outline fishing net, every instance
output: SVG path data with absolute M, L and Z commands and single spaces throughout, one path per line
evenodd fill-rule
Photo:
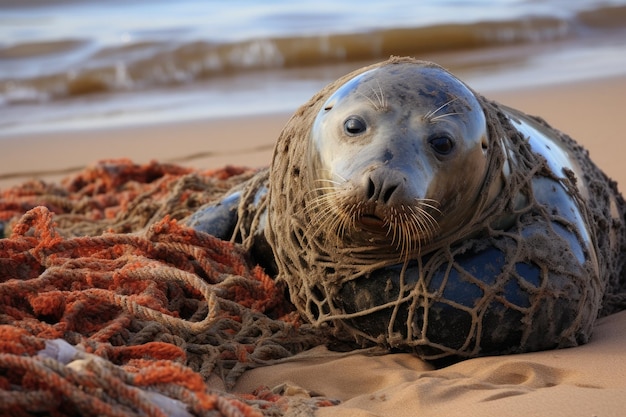
M 315 207 L 317 173 L 309 168 L 315 155 L 311 148 L 309 130 L 322 106 L 334 91 L 356 75 L 381 65 L 407 64 L 428 65 L 411 59 L 393 58 L 388 62 L 361 69 L 332 83 L 301 107 L 284 128 L 278 141 L 269 175 L 268 220 L 266 235 L 276 254 L 280 281 L 288 283 L 292 301 L 309 322 L 333 331 L 335 336 L 367 345 L 371 343 L 415 351 L 425 358 L 436 359 L 452 355 L 464 357 L 493 353 L 517 352 L 577 345 L 587 340 L 599 310 L 606 314 L 624 308 L 625 281 L 623 271 L 624 236 L 624 203 L 613 182 L 591 163 L 586 152 L 566 136 L 554 131 L 578 157 L 588 192 L 584 197 L 572 172 L 553 174 L 544 158 L 532 151 L 528 140 L 514 128 L 498 104 L 477 96 L 486 116 L 490 141 L 487 173 L 480 196 L 472 207 L 466 208 L 473 215 L 456 229 L 443 231 L 408 257 L 412 260 L 402 264 L 395 246 L 370 244 L 356 232 L 320 226 Z M 538 202 L 537 189 L 554 189 L 566 206 L 574 204 L 581 208 L 581 219 L 566 209 L 552 212 Z M 495 226 L 505 217 L 502 213 L 510 213 L 513 224 L 505 229 Z M 443 314 L 452 310 L 457 312 L 453 321 L 446 321 Z M 589 226 L 589 237 L 579 230 L 581 222 Z M 340 215 L 327 208 L 325 216 Z M 551 128 L 537 120 L 546 130 Z M 571 263 L 562 259 L 578 259 Z M 449 343 L 436 342 L 445 338 Z
M 138 165 L 126 160 L 105 161 L 68 178 L 60 185 L 33 181 L 1 191 L 0 215 L 7 237 L 0 240 L 0 414 L 14 416 L 37 415 L 73 416 L 94 415 L 125 416 L 233 416 L 283 415 L 295 407 L 294 401 L 264 386 L 249 396 L 228 393 L 239 375 L 247 369 L 269 364 L 324 342 L 324 337 L 298 317 L 279 286 L 260 268 L 253 265 L 242 247 L 187 228 L 178 221 L 253 175 L 254 171 L 231 167 L 206 173 L 159 163 Z M 301 399 L 297 409 L 310 411 L 319 406 L 333 404 L 328 399 Z

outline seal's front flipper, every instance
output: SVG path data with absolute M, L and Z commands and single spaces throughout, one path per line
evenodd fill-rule
M 187 219 L 186 224 L 196 230 L 210 234 L 220 239 L 242 244 L 243 248 L 251 255 L 252 260 L 262 266 L 268 274 L 274 275 L 277 269 L 272 248 L 269 244 L 265 235 L 265 229 L 267 222 L 267 170 L 260 172 L 249 180 L 233 190 L 226 197 L 219 201 L 202 207 Z
M 215 204 L 204 207 L 193 214 L 187 221 L 187 225 L 198 231 L 204 232 L 224 240 L 230 240 L 234 232 L 238 219 L 238 208 L 241 197 L 241 191 L 237 191 L 229 195 Z

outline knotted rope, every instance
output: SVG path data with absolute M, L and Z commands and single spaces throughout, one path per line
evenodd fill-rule
M 260 268 L 250 264 L 245 251 L 236 245 L 186 227 L 177 221 L 253 174 L 250 170 L 233 168 L 203 173 L 156 163 L 139 165 L 123 160 L 102 162 L 57 185 L 34 181 L 2 192 L 0 215 L 10 236 L 0 240 L 0 411 L 16 416 L 40 413 L 68 416 L 78 415 L 153 416 L 178 415 L 219 415 L 230 416 L 277 415 L 289 410 L 289 400 L 262 388 L 256 395 L 238 396 L 227 392 L 243 371 L 289 356 L 325 341 L 310 325 L 303 324 L 274 281 Z M 330 403 L 322 398 L 306 403 L 309 408 Z

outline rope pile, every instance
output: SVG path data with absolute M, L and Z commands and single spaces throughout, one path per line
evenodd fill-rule
M 0 240 L 0 413 L 17 416 L 41 413 L 58 416 L 99 415 L 124 416 L 242 416 L 279 415 L 289 411 L 293 401 L 262 387 L 253 395 L 235 395 L 228 391 L 245 370 L 268 364 L 324 342 L 323 337 L 302 321 L 284 296 L 284 291 L 260 268 L 250 264 L 243 248 L 181 225 L 178 221 L 255 173 L 251 170 L 229 167 L 221 170 L 200 173 L 185 168 L 155 163 L 137 165 L 128 160 L 104 161 L 56 185 L 34 181 L 2 191 L 0 198 L 0 220 L 4 225 L 6 238 Z M 332 403 L 322 398 L 306 400 L 308 410 Z

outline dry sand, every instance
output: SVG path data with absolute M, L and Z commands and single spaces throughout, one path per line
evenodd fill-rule
M 393 354 L 375 357 L 358 354 L 337 359 L 323 348 L 313 349 L 319 357 L 249 371 L 240 380 L 236 388 L 243 391 L 250 391 L 262 383 L 272 387 L 288 382 L 294 391 L 299 387 L 317 394 L 342 400 L 341 405 L 320 409 L 317 414 L 321 417 L 370 417 L 374 416 L 441 417 L 514 417 L 544 416 L 557 417 L 623 417 L 626 413 L 626 311 L 600 320 L 596 327 L 593 342 L 581 347 L 552 351 L 471 359 L 439 370 L 432 370 L 429 365 L 409 354 Z
M 340 406 L 319 409 L 319 416 L 566 416 L 605 417 L 626 415 L 626 312 L 600 320 L 590 344 L 577 348 L 510 356 L 473 359 L 439 370 L 432 370 L 429 365 L 408 354 L 391 354 L 375 358 L 357 354 L 337 359 L 320 347 L 312 352 L 314 357 L 250 371 L 239 381 L 238 390 L 248 391 L 263 385 L 273 386 L 288 382 L 295 386 L 344 401 Z M 43 172 L 46 179 L 58 179 L 51 172 L 81 167 L 98 159 L 126 157 L 142 162 L 154 159 L 180 162 L 200 168 L 211 168 L 227 164 L 255 166 L 269 165 L 273 142 L 290 115 L 274 115 L 243 118 L 168 124 L 139 127 L 4 137 L 0 138 L 3 150 L 0 159 L 0 188 L 24 180 L 30 172 Z M 516 91 L 483 92 L 489 97 L 532 114 L 539 115 L 587 147 L 596 163 L 624 188 L 626 183 L 625 140 L 621 127 L 626 107 L 626 76 Z

